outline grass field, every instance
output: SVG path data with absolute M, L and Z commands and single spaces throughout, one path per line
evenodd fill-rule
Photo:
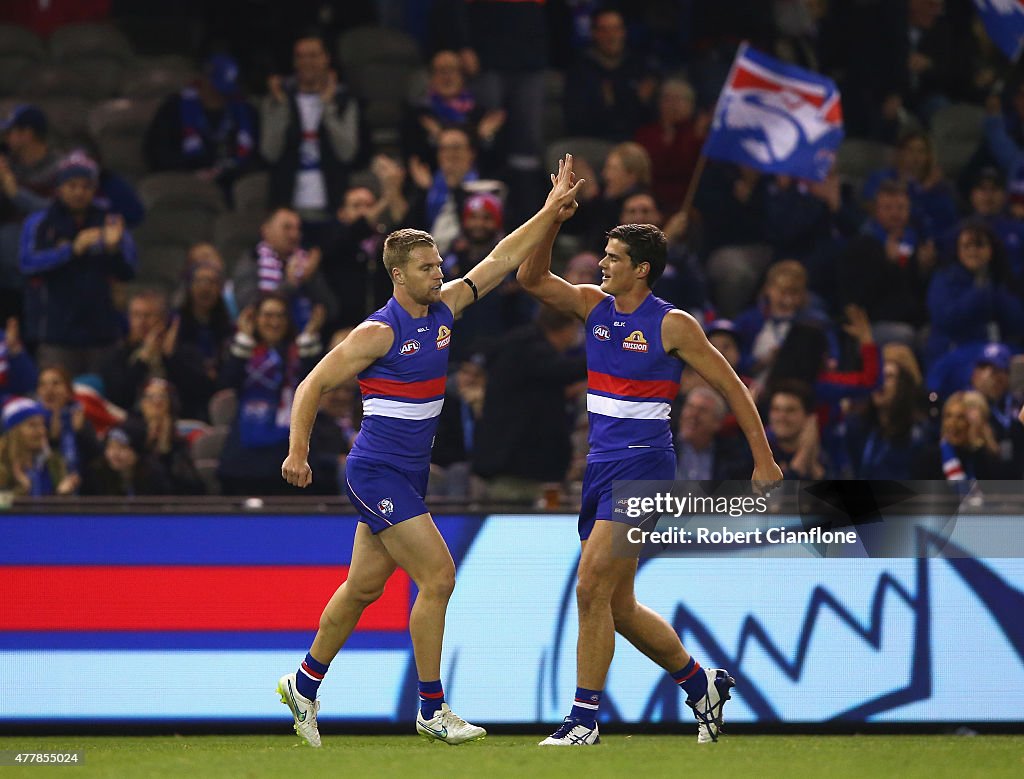
M 653 779 L 657 777 L 707 777 L 713 779 L 736 777 L 855 777 L 859 779 L 882 777 L 1024 777 L 1024 736 L 725 736 L 719 744 L 697 747 L 695 736 L 609 736 L 593 749 L 538 749 L 539 736 L 497 736 L 456 748 L 407 736 L 326 736 L 321 749 L 314 751 L 290 736 L 56 737 L 0 738 L 0 750 L 50 751 L 85 750 L 85 762 L 78 766 L 36 766 L 0 769 L 0 775 L 99 777 L 276 777 L 344 777 L 348 778 L 463 777 L 494 779 L 501 777 Z

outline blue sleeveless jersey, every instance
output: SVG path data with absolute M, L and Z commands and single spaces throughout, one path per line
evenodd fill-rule
M 625 314 L 616 311 L 613 297 L 609 296 L 594 307 L 586 321 L 586 350 L 588 369 L 589 462 L 606 462 L 660 450 L 673 452 L 673 440 L 669 423 L 671 404 L 677 396 L 683 363 L 664 351 L 661 335 L 663 318 L 674 306 L 650 294 L 633 313 Z
M 428 468 L 433 440 L 444 400 L 453 315 L 445 303 L 432 304 L 424 318 L 414 318 L 392 297 L 385 306 L 368 317 L 366 321 L 378 321 L 389 325 L 394 333 L 394 340 L 389 352 L 358 375 L 363 407 L 362 425 L 350 455 L 386 462 L 410 469 Z

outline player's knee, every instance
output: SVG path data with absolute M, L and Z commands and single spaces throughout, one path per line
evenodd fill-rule
M 576 590 L 578 608 L 582 612 L 586 612 L 595 607 L 610 603 L 612 590 L 607 585 L 598 572 L 593 569 L 580 569 Z
M 440 600 L 448 600 L 454 591 L 455 583 L 455 566 L 447 566 L 442 569 L 431 573 L 424 581 L 416 583 L 421 593 L 433 599 Z
M 357 582 L 349 581 L 345 583 L 345 594 L 347 599 L 351 602 L 364 608 L 368 606 L 377 600 L 382 596 L 384 589 L 384 584 L 372 584 L 368 583 L 362 584 Z

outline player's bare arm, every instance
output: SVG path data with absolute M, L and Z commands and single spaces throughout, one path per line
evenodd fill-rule
M 535 246 L 517 272 L 517 280 L 524 289 L 543 303 L 557 310 L 574 315 L 585 321 L 591 310 L 605 295 L 597 285 L 574 285 L 551 272 L 552 249 L 561 225 L 573 216 L 578 208 L 578 202 L 574 200 L 559 211 L 554 224 L 550 226 L 541 241 Z
M 386 355 L 391 347 L 394 336 L 392 328 L 382 322 L 367 321 L 355 328 L 344 341 L 323 357 L 296 389 L 291 411 L 289 453 L 282 465 L 282 476 L 291 485 L 306 488 L 312 481 L 311 469 L 307 461 L 311 431 L 322 394 L 348 381 L 368 367 L 376 360 Z
M 531 249 L 542 240 L 564 206 L 574 203 L 577 192 L 584 181 L 575 179 L 572 172 L 572 155 L 568 155 L 559 162 L 559 172 L 552 178 L 553 185 L 543 206 L 534 216 L 499 242 L 487 257 L 465 275 L 472 282 L 479 296 L 483 296 L 494 289 L 526 259 Z M 476 299 L 472 288 L 461 279 L 456 279 L 444 285 L 440 296 L 456 316 Z
M 752 479 L 755 490 L 761 493 L 766 492 L 781 482 L 784 476 L 774 460 L 764 429 L 751 395 L 727 361 L 708 341 L 699 323 L 691 315 L 675 309 L 665 316 L 662 327 L 662 338 L 666 351 L 689 364 L 715 389 L 725 398 L 747 440 L 754 458 L 755 466 Z

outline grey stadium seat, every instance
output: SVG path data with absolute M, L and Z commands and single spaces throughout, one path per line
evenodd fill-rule
M 236 392 L 232 389 L 225 389 L 217 392 L 211 397 L 208 408 L 211 425 L 227 428 L 233 423 L 238 411 L 238 398 Z
M 49 41 L 50 52 L 56 61 L 63 62 L 79 58 L 84 55 L 103 55 L 126 63 L 134 58 L 134 49 L 121 31 L 111 25 L 100 23 L 81 23 L 65 25 L 54 31 Z
M 220 188 L 211 181 L 204 180 L 190 173 L 174 172 L 166 172 L 149 175 L 139 183 L 139 195 L 148 209 L 164 206 L 173 206 L 185 209 L 205 210 L 216 214 L 226 210 Z
M 984 124 L 986 113 L 982 107 L 969 104 L 959 103 L 945 106 L 937 111 L 931 119 L 931 134 L 937 161 L 948 180 L 954 181 L 976 150 L 984 135 Z
M 349 74 L 352 68 L 367 63 L 387 63 L 404 64 L 411 67 L 418 67 L 423 63 L 416 41 L 404 33 L 392 29 L 375 26 L 360 26 L 341 33 L 337 43 L 337 56 L 344 69 L 345 74 Z
M 567 137 L 550 142 L 547 146 L 545 152 L 545 163 L 549 171 L 557 171 L 558 160 L 568 153 L 581 157 L 589 163 L 596 173 L 600 174 L 606 157 L 614 144 L 605 140 L 586 137 Z
M 66 66 L 50 62 L 42 62 L 28 70 L 23 81 L 16 87 L 15 94 L 33 101 L 48 97 L 71 97 L 80 98 L 92 94 L 92 86 L 83 74 Z
M 134 100 L 121 98 L 103 102 L 92 109 L 88 116 L 88 127 L 105 165 L 132 180 L 136 180 L 145 176 L 147 169 L 142 147 L 144 132 L 159 105 L 158 100 Z
M 240 211 L 254 209 L 262 212 L 268 208 L 269 194 L 269 173 L 261 171 L 248 174 L 236 180 L 233 185 L 232 192 L 235 210 Z
M 130 73 L 125 74 L 121 84 L 121 93 L 124 97 L 142 99 L 156 98 L 163 99 L 168 95 L 179 91 L 182 87 L 198 78 L 198 72 L 189 60 L 182 57 L 169 56 L 138 59 Z
M 225 263 L 227 277 L 232 275 L 233 267 L 239 257 L 253 248 L 260 241 L 260 228 L 266 215 L 265 210 L 246 209 L 221 214 L 216 218 L 213 228 L 213 241 Z
M 15 94 L 31 69 L 44 61 L 47 56 L 45 45 L 34 33 L 27 29 L 14 25 L 0 25 L 0 95 Z
M 892 164 L 894 151 L 891 146 L 875 141 L 854 138 L 850 138 L 843 141 L 838 151 L 836 161 L 836 168 L 839 175 L 855 186 L 858 193 L 865 179 L 874 171 Z
M 186 247 L 182 245 L 147 244 L 144 236 L 138 236 L 142 231 L 141 227 L 137 232 L 139 261 L 135 282 L 146 287 L 157 287 L 171 294 L 180 283 L 186 260 Z

